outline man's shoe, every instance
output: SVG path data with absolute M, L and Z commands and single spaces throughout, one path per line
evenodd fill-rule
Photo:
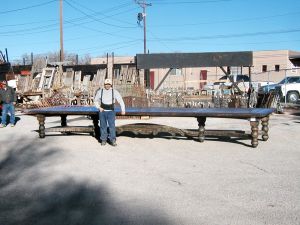
M 101 143 L 101 147 L 102 146 L 106 145 L 106 141 L 102 141 Z
M 14 127 L 16 125 L 12 124 L 11 123 L 11 127 Z
M 3 124 L 0 124 L 0 128 L 3 128 L 7 126 Z
M 112 147 L 113 146 L 117 146 L 117 145 L 116 141 L 112 141 L 114 142 L 111 142 Z

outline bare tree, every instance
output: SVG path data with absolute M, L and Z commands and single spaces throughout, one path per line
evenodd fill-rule
M 31 60 L 31 56 L 28 54 L 26 53 L 22 55 L 22 63 L 25 63 L 25 65 L 28 65 L 32 63 Z
M 59 62 L 60 60 L 60 53 L 58 52 L 49 52 L 47 53 L 48 63 L 55 62 Z
M 49 64 L 60 61 L 60 55 L 59 51 L 57 52 L 51 52 L 34 55 L 33 56 L 33 61 L 34 65 L 45 65 L 45 61 L 46 62 Z M 81 64 L 90 64 L 91 60 L 91 56 L 88 54 L 85 55 L 79 58 L 78 57 L 78 55 L 74 53 L 69 53 L 65 52 L 64 55 L 65 60 L 64 58 L 65 65 L 75 65 L 76 63 Z M 25 60 L 25 64 L 31 64 L 31 55 L 26 53 L 24 53 L 21 60 L 14 60 L 17 61 L 17 64 L 22 64 Z
M 91 63 L 91 58 L 90 54 L 88 54 L 84 55 L 84 56 L 79 58 L 78 63 L 78 64 L 87 65 Z

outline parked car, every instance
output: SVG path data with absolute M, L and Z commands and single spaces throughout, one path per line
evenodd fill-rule
M 230 81 L 229 76 L 230 76 L 234 82 L 239 83 L 249 83 L 250 80 L 248 76 L 244 75 L 228 75 L 228 76 L 224 76 L 219 79 L 219 81 L 214 82 L 214 89 L 219 89 L 219 86 L 223 85 L 229 87 L 233 86 L 232 85 L 232 82 Z
M 230 76 L 232 76 L 234 82 L 249 82 L 249 77 L 245 75 L 239 75 L 233 76 L 235 75 L 230 75 L 228 76 L 224 76 L 219 79 L 219 81 L 215 82 L 214 81 L 214 85 L 226 84 L 230 84 L 231 86 L 231 83 L 229 77 Z
M 208 91 L 215 90 L 219 90 L 220 88 L 224 88 L 229 90 L 232 86 L 232 82 L 230 80 L 228 76 L 223 76 L 217 81 L 212 83 L 208 83 L 204 86 L 203 90 L 210 90 Z M 236 84 L 240 90 L 244 92 L 248 92 L 250 85 L 250 80 L 249 76 L 245 75 L 228 75 L 233 77 L 232 78 L 232 79 Z M 266 81 L 252 81 L 251 84 L 255 91 L 258 92 L 259 88 L 263 86 L 272 85 L 274 84 L 274 82 Z
M 1 105 L 2 101 L 1 103 L 2 100 L 0 98 L 0 113 L 3 113 L 2 112 L 2 103 Z M 0 81 L 0 90 L 3 88 L 2 81 Z M 0 114 L 0 115 L 1 115 L 2 114 Z
M 279 86 L 282 85 L 286 83 L 289 84 L 287 83 L 292 83 L 296 82 L 299 78 L 299 76 L 287 76 L 287 77 L 280 81 L 279 83 L 271 84 L 270 83 L 266 85 L 262 86 L 258 89 L 258 93 L 261 94 L 266 94 L 270 92 L 270 91 L 274 91 L 278 85 Z
M 219 79 L 219 81 L 215 82 L 214 83 L 214 89 L 216 90 L 220 89 L 221 86 L 230 88 L 232 87 L 232 83 L 229 78 L 229 76 L 231 76 L 232 80 L 235 82 L 239 89 L 243 92 L 247 92 L 250 86 L 250 80 L 249 76 L 245 75 L 230 75 L 228 76 L 224 76 Z M 253 85 L 255 89 L 257 89 L 256 87 L 257 85 L 252 82 Z
M 284 99 L 286 98 L 286 101 L 290 103 L 296 103 L 299 101 L 300 95 L 300 76 L 289 76 L 291 77 L 287 77 L 286 82 L 279 84 L 275 87 L 275 90 L 279 93 L 283 100 Z

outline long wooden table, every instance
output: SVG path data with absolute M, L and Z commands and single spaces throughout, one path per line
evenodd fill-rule
M 99 113 L 98 109 L 93 106 L 55 106 L 51 107 L 46 107 L 42 108 L 25 110 L 24 114 L 36 116 L 39 123 L 39 128 L 38 130 L 40 138 L 44 138 L 47 131 L 48 132 L 55 132 L 70 133 L 74 132 L 81 133 L 89 133 L 93 136 L 98 137 L 100 132 L 98 123 Z M 93 124 L 89 126 L 68 126 L 67 121 L 67 116 L 71 116 L 74 115 L 88 116 L 92 118 Z M 61 126 L 45 128 L 45 123 L 46 117 L 61 117 Z
M 125 131 L 132 131 L 134 134 L 146 132 L 151 132 L 155 134 L 159 132 L 168 132 L 185 136 L 196 136 L 200 142 L 204 141 L 206 135 L 221 136 L 244 137 L 250 138 L 252 147 L 257 147 L 259 133 L 261 133 L 263 141 L 267 141 L 269 137 L 268 132 L 269 117 L 274 111 L 274 109 L 266 108 L 166 108 L 154 107 L 146 108 L 130 107 L 126 109 L 126 116 L 139 116 L 162 117 L 193 117 L 197 119 L 198 125 L 198 130 L 182 129 L 175 129 L 166 126 L 143 124 L 133 124 L 117 127 L 117 133 L 120 134 Z M 79 132 L 90 133 L 98 138 L 99 134 L 98 115 L 99 111 L 94 106 L 56 106 L 54 107 L 50 107 L 37 109 L 27 110 L 26 114 L 36 116 L 39 122 L 39 134 L 40 138 L 45 138 L 45 132 Z M 237 131 L 211 130 L 205 130 L 206 118 L 223 118 L 246 119 L 250 121 L 251 133 L 247 134 L 246 132 Z M 67 126 L 67 115 L 82 115 L 91 116 L 93 123 L 91 127 Z M 61 126 L 52 128 L 45 128 L 45 119 L 50 116 L 61 116 Z M 117 115 L 121 115 L 119 107 L 116 110 Z M 260 131 L 259 129 L 259 125 L 260 121 L 262 126 Z

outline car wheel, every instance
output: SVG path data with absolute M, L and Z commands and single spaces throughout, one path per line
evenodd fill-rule
M 293 92 L 289 92 L 287 96 L 287 101 L 290 103 L 297 103 L 297 102 L 299 99 L 299 93 L 295 91 L 291 91 Z

